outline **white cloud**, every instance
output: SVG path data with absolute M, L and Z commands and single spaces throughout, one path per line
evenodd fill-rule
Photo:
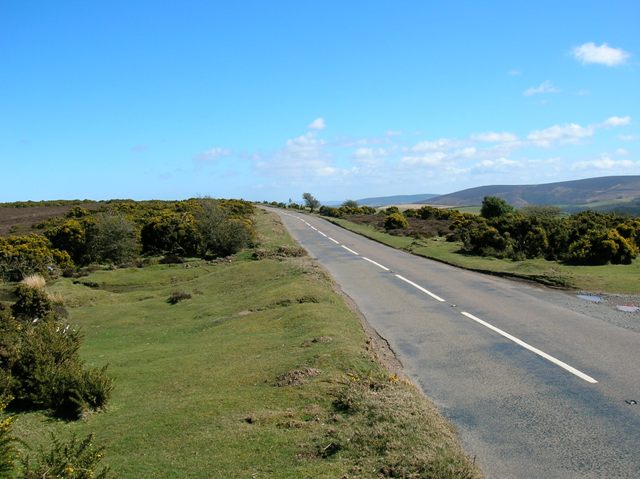
M 619 148 L 615 150 L 615 154 L 621 156 L 625 156 L 629 154 L 629 151 L 623 148 Z
M 548 80 L 543 82 L 538 86 L 529 88 L 523 92 L 523 96 L 532 96 L 537 94 L 558 93 L 560 90 L 556 87 Z
M 316 137 L 313 131 L 286 141 L 284 147 L 270 154 L 254 155 L 256 169 L 263 174 L 293 181 L 319 177 L 334 176 L 345 172 L 332 164 L 332 157 L 327 148 L 327 143 L 323 140 Z
M 631 117 L 629 116 L 622 117 L 612 116 L 603 122 L 602 126 L 605 127 L 616 127 L 629 125 L 631 122 Z
M 504 142 L 504 143 L 517 141 L 519 139 L 515 134 L 507 132 L 486 132 L 472 135 L 470 139 L 481 142 L 495 143 Z
M 384 158 L 390 155 L 389 151 L 383 148 L 374 148 L 362 147 L 357 149 L 352 153 L 351 158 L 359 164 L 363 166 L 370 167 L 380 166 L 384 163 L 383 158 Z
M 520 76 L 522 75 L 522 71 L 518 69 L 513 69 L 508 72 L 508 75 L 513 76 Z
M 480 162 L 477 166 L 478 166 L 484 169 L 495 169 L 500 170 L 509 169 L 517 166 L 521 166 L 520 162 L 503 157 L 495 159 L 487 159 Z
M 400 161 L 402 164 L 407 165 L 435 166 L 441 164 L 447 157 L 446 153 L 440 152 L 434 152 L 429 154 L 421 155 L 411 155 L 403 157 Z
M 534 145 L 549 148 L 554 142 L 563 143 L 578 143 L 581 139 L 593 136 L 594 130 L 592 126 L 584 127 L 574 123 L 563 125 L 557 125 L 541 130 L 535 130 L 528 134 L 527 139 L 531 141 Z
M 325 120 L 321 117 L 316 119 L 308 125 L 308 128 L 314 130 L 321 130 L 325 129 L 326 125 Z
M 626 168 L 630 168 L 636 166 L 640 166 L 640 162 L 636 162 L 629 160 L 614 160 L 609 155 L 603 154 L 598 159 L 589 161 L 577 162 L 572 165 L 572 169 L 577 170 L 591 169 L 606 170 L 612 170 Z
M 198 161 L 205 162 L 212 162 L 220 158 L 230 156 L 232 152 L 228 149 L 219 147 L 215 147 L 201 153 L 194 158 Z
M 610 47 L 605 43 L 599 46 L 595 45 L 592 41 L 573 48 L 573 54 L 575 58 L 584 64 L 600 64 L 608 66 L 615 66 L 624 64 L 631 54 L 620 49 Z
M 402 132 L 397 130 L 389 130 L 385 132 L 385 136 L 388 137 L 401 136 L 402 134 Z
M 454 147 L 459 146 L 461 142 L 458 140 L 452 139 L 443 138 L 433 141 L 423 141 L 418 143 L 411 148 L 411 151 L 419 153 L 424 152 L 437 151 Z

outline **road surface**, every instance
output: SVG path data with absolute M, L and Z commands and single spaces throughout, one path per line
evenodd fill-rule
M 579 299 L 563 292 L 462 270 L 386 247 L 313 216 L 272 209 L 279 215 L 292 235 L 331 274 L 344 292 L 353 299 L 368 321 L 390 344 L 408 373 L 456 427 L 466 451 L 480 466 L 488 478 L 581 478 L 640 478 L 640 333 L 579 312 Z

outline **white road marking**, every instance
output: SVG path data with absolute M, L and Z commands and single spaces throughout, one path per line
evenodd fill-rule
M 341 244 L 338 241 L 330 237 L 328 237 L 328 239 L 336 244 Z
M 419 290 L 435 299 L 440 302 L 445 302 L 445 300 L 437 295 L 429 291 L 415 283 L 400 275 L 396 274 L 395 276 L 401 280 L 413 286 Z
M 316 227 L 310 225 L 311 229 L 312 229 L 316 231 L 318 231 Z
M 328 236 L 324 233 L 318 230 L 318 233 L 325 237 L 326 237 Z
M 355 255 L 359 255 L 358 253 L 344 245 L 341 245 L 342 248 L 346 250 Z
M 362 259 L 363 259 L 386 271 L 390 271 L 389 268 L 386 267 L 366 257 L 362 257 Z
M 461 312 L 462 315 L 496 332 L 506 338 L 557 365 L 584 380 L 593 384 L 598 382 L 596 380 L 558 359 L 540 350 L 494 326 L 486 322 L 467 312 Z

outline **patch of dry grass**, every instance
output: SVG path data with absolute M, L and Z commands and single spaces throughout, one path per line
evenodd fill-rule
M 45 286 L 46 286 L 46 282 L 45 278 L 38 274 L 34 274 L 25 277 L 20 283 L 25 285 L 30 288 L 40 290 L 44 290 Z
M 319 457 L 327 459 L 334 457 L 348 458 L 355 463 L 350 477 L 368 477 L 371 471 L 375 471 L 378 477 L 390 478 L 441 479 L 474 479 L 482 477 L 478 468 L 462 453 L 453 429 L 411 383 L 394 375 L 375 378 L 349 375 L 337 392 L 333 405 L 333 414 L 327 421 L 330 425 L 321 439 L 316 445 L 315 452 Z

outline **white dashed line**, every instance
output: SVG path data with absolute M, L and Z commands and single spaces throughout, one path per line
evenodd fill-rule
M 486 322 L 467 312 L 461 312 L 462 315 L 494 331 L 519 345 L 557 365 L 584 380 L 593 384 L 597 383 L 596 380 L 558 359 L 540 350 L 494 326 Z
M 312 230 L 317 231 L 318 231 L 316 227 L 312 226 L 310 226 Z
M 318 230 L 318 233 L 325 237 L 326 237 L 328 236 L 324 233 Z
M 417 289 L 430 296 L 440 302 L 445 302 L 445 300 L 444 299 L 429 291 L 415 283 L 400 275 L 396 274 L 395 276 L 401 280 L 413 286 Z
M 330 237 L 327 237 L 328 239 L 336 244 L 341 244 L 338 241 Z
M 362 259 L 369 262 L 382 269 L 386 271 L 390 271 L 389 268 L 386 267 L 366 257 L 362 257 Z
M 359 255 L 358 253 L 344 245 L 341 245 L 342 248 L 346 250 L 355 255 Z

